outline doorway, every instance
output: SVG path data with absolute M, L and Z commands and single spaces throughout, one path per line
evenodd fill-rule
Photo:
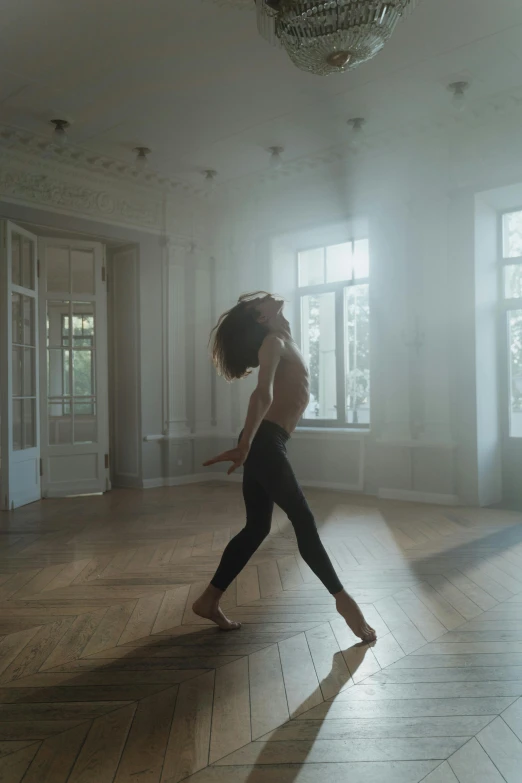
M 522 210 L 511 211 L 502 214 L 500 221 L 501 248 L 500 259 L 500 321 L 501 389 L 502 453 L 503 501 L 505 506 L 518 510 L 522 508 L 522 312 Z
M 109 400 L 107 354 L 107 297 L 105 245 L 89 239 L 42 237 L 8 221 L 1 221 L 1 234 L 0 297 L 0 378 L 1 508 L 5 510 L 16 508 L 44 497 L 58 497 L 106 492 L 109 488 Z

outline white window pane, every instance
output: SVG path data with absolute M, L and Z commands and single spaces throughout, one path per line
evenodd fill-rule
M 72 307 L 73 316 L 72 319 L 72 333 L 73 347 L 94 347 L 95 343 L 95 306 L 93 302 L 73 302 Z
M 71 257 L 72 283 L 72 291 L 76 294 L 95 294 L 94 254 L 92 250 L 71 250 Z
M 369 243 L 368 238 L 354 241 L 353 266 L 353 277 L 356 279 L 364 279 L 369 277 L 370 260 L 369 257 Z
M 16 451 L 22 450 L 23 446 L 22 435 L 22 423 L 23 399 L 12 399 L 12 408 L 13 424 L 12 428 L 13 446 L 13 450 Z
M 96 406 L 94 398 L 90 399 L 78 399 L 74 401 L 74 443 L 93 443 L 97 441 L 97 427 Z
M 325 253 L 324 248 L 318 248 L 315 249 L 298 252 L 298 283 L 300 287 L 322 284 L 325 282 Z
M 21 253 L 22 239 L 20 235 L 13 233 L 11 236 L 11 280 L 13 285 L 22 285 L 22 272 Z
M 503 254 L 505 258 L 522 257 L 522 211 L 519 211 L 503 215 Z
M 22 305 L 22 297 L 19 293 L 12 292 L 11 297 L 12 312 L 11 316 L 12 320 L 12 331 L 11 338 L 13 344 L 23 344 L 23 328 Z
M 519 264 L 504 266 L 504 293 L 506 298 L 522 298 L 522 265 Z
M 36 348 L 23 348 L 24 356 L 24 368 L 23 391 L 23 396 L 36 396 Z
M 22 300 L 23 312 L 23 344 L 27 346 L 35 346 L 35 301 L 34 297 L 27 296 L 23 296 Z
M 70 353 L 69 349 L 48 349 L 47 359 L 48 361 L 48 397 L 59 397 L 71 395 Z
M 330 283 L 348 280 L 352 279 L 352 268 L 353 264 L 352 255 L 352 242 L 330 246 L 326 248 L 326 262 L 327 278 L 326 282 Z
M 347 287 L 345 291 L 344 306 L 344 325 L 346 416 L 347 423 L 352 424 L 368 425 L 370 420 L 370 352 L 369 313 L 369 288 L 367 284 Z
M 70 292 L 69 248 L 53 247 L 47 249 L 46 261 L 47 265 L 47 292 Z
M 510 373 L 510 437 L 522 437 L 522 310 L 515 310 L 508 313 L 508 329 Z
M 23 348 L 16 346 L 12 347 L 12 396 L 17 397 L 23 396 L 22 384 L 23 372 Z
M 33 448 L 36 446 L 36 402 L 34 398 L 23 400 L 23 408 L 24 420 L 23 424 L 24 432 L 24 449 Z
M 310 371 L 310 402 L 304 415 L 304 419 L 329 420 L 337 420 L 336 359 L 335 300 L 335 293 L 303 296 L 301 302 L 302 352 Z
M 33 242 L 27 238 L 23 237 L 22 241 L 22 286 L 33 291 L 35 287 L 34 272 L 33 249 Z
M 49 401 L 48 421 L 49 431 L 49 444 L 52 445 L 72 444 L 72 425 L 71 404 L 68 399 L 55 399 Z
M 47 337 L 47 345 L 50 347 L 69 346 L 69 339 L 70 301 L 62 300 L 64 301 L 47 301 L 47 319 L 46 323 Z
M 94 352 L 89 349 L 73 349 L 72 353 L 73 369 L 73 396 L 91 396 L 95 394 L 94 363 Z

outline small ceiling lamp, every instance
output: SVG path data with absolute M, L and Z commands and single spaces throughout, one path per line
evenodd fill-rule
M 208 192 L 212 192 L 215 190 L 216 184 L 217 171 L 213 169 L 207 169 L 202 172 L 204 178 L 205 190 Z
M 53 139 L 54 143 L 63 148 L 67 143 L 68 139 L 66 130 L 70 127 L 70 123 L 66 120 L 62 119 L 53 119 L 50 123 L 54 126 Z
M 464 81 L 457 81 L 448 85 L 448 89 L 452 94 L 452 103 L 455 109 L 461 111 L 464 109 L 466 101 L 466 93 L 470 86 L 468 82 Z
M 351 142 L 350 143 L 353 148 L 357 148 L 359 144 L 363 129 L 366 123 L 365 119 L 361 117 L 358 117 L 347 120 L 347 125 L 351 128 L 352 134 Z
M 283 163 L 282 156 L 283 151 L 284 153 L 284 148 L 280 146 L 271 146 L 268 151 L 270 152 L 269 165 L 272 170 L 276 170 L 280 169 Z
M 148 163 L 148 156 L 152 151 L 148 148 L 143 146 L 139 146 L 132 150 L 136 153 L 135 166 L 138 171 L 143 171 L 147 167 Z

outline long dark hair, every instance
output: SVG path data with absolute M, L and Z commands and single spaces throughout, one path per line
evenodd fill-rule
M 212 360 L 219 374 L 229 381 L 242 378 L 248 375 L 252 369 L 259 366 L 258 354 L 261 346 L 269 331 L 267 326 L 258 322 L 258 312 L 251 300 L 268 293 L 262 291 L 242 295 L 235 306 L 221 315 L 210 336 Z

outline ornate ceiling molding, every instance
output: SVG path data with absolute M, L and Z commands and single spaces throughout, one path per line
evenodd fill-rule
M 78 146 L 70 145 L 59 147 L 51 142 L 48 137 L 0 124 L 0 154 L 8 151 L 10 160 L 13 154 L 25 159 L 37 160 L 40 165 L 50 167 L 56 172 L 57 165 L 65 170 L 74 170 L 91 173 L 110 181 L 124 183 L 136 189 L 195 195 L 199 195 L 200 191 L 181 181 L 162 176 L 157 172 L 150 170 L 139 172 L 132 163 L 125 162 L 106 156 L 99 155 Z
M 24 170 L 11 165 L 9 168 L 2 166 L 0 170 L 0 199 L 25 205 L 32 205 L 64 214 L 74 215 L 107 223 L 157 232 L 163 231 L 163 206 L 161 198 L 141 197 L 112 188 L 104 187 L 88 182 L 81 185 L 61 177 Z

